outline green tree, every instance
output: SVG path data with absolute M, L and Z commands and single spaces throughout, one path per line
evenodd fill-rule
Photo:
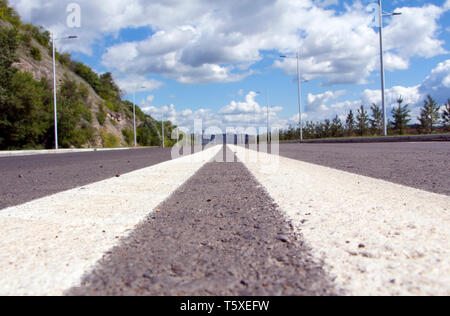
M 363 105 L 362 104 L 359 110 L 358 108 L 357 117 L 356 115 L 357 126 L 358 132 L 360 136 L 366 136 L 369 129 L 369 116 Z
M 336 115 L 332 122 L 331 127 L 331 131 L 332 137 L 343 137 L 345 133 L 344 127 L 342 122 L 340 118 Z
M 429 94 L 424 102 L 424 106 L 421 110 L 421 114 L 418 118 L 420 125 L 420 130 L 424 133 L 432 133 L 435 126 L 439 124 L 440 118 L 440 108 L 435 101 Z
M 74 147 L 81 147 L 93 139 L 93 130 L 88 123 L 92 122 L 92 115 L 89 108 L 87 97 L 83 92 L 82 86 L 71 80 L 65 79 L 58 94 L 58 134 L 59 132 L 61 146 L 65 148 Z
M 18 27 L 21 25 L 20 17 L 18 13 L 11 7 L 10 8 L 9 4 L 7 0 L 0 0 L 0 19 L 1 19 L 8 22 L 12 24 L 13 26 Z
M 323 137 L 327 138 L 332 137 L 332 124 L 330 120 L 328 119 L 326 119 L 322 125 L 323 127 Z
M 402 136 L 405 132 L 408 124 L 411 120 L 411 116 L 410 115 L 411 111 L 408 109 L 409 105 L 407 104 L 403 105 L 404 100 L 401 97 L 397 99 L 398 107 L 394 108 L 392 112 L 393 119 L 392 126 L 393 124 L 393 129 L 399 132 Z
M 353 136 L 355 128 L 356 123 L 355 120 L 354 114 L 352 110 L 351 109 L 349 113 L 347 116 L 346 121 L 346 125 L 347 135 L 349 136 Z
M 444 128 L 448 131 L 450 128 L 450 99 L 448 99 L 446 105 L 445 103 L 444 108 L 442 114 L 442 122 L 444 126 Z
M 372 116 L 370 120 L 371 128 L 374 133 L 378 135 L 382 135 L 383 131 L 383 114 L 381 109 L 377 104 L 373 103 L 371 107 L 372 115 Z
M 307 121 L 303 130 L 304 138 L 307 139 L 314 139 L 315 137 L 315 127 L 313 122 L 309 121 L 308 122 Z
M 2 113 L 5 119 L 0 125 L 1 133 L 4 141 L 1 147 L 5 149 L 37 148 L 46 147 L 48 144 L 47 134 L 52 125 L 51 114 L 51 107 L 49 102 L 51 93 L 46 81 L 36 82 L 30 73 L 24 73 L 18 72 L 14 75 L 10 88 L 14 93 L 11 95 L 6 109 Z

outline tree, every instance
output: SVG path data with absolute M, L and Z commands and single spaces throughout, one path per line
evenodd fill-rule
M 372 117 L 370 120 L 371 127 L 372 131 L 378 135 L 382 135 L 383 131 L 383 115 L 382 111 L 378 105 L 374 103 L 371 105 Z
M 366 135 L 368 131 L 369 127 L 369 118 L 368 114 L 363 105 L 361 105 L 360 109 L 358 109 L 356 120 L 357 120 L 357 126 L 359 135 L 362 136 Z
M 332 130 L 331 125 L 332 127 L 331 121 L 328 119 L 326 119 L 322 125 L 323 135 L 324 138 L 328 138 L 332 136 Z
M 402 135 L 404 134 L 408 124 L 411 120 L 411 116 L 410 115 L 411 111 L 408 109 L 409 105 L 408 104 L 404 105 L 403 104 L 404 99 L 401 97 L 397 99 L 398 107 L 396 108 L 392 111 L 392 115 L 394 120 L 392 124 L 394 129 L 396 130 Z
M 315 127 L 313 122 L 309 121 L 307 122 L 306 122 L 305 126 L 303 129 L 303 131 L 305 139 L 314 139 L 315 137 Z
M 352 136 L 354 132 L 355 128 L 355 120 L 354 115 L 352 110 L 351 109 L 347 117 L 346 122 L 346 128 L 348 136 Z
M 443 124 L 445 129 L 448 130 L 450 129 L 450 99 L 448 99 L 446 105 L 445 103 L 442 115 L 442 122 Z
M 435 125 L 439 124 L 440 116 L 440 108 L 435 101 L 429 94 L 424 102 L 424 106 L 421 110 L 421 114 L 418 118 L 420 124 L 420 128 L 423 133 L 432 133 Z
M 343 137 L 345 133 L 344 129 L 343 124 L 340 118 L 336 115 L 331 124 L 331 131 L 332 137 Z

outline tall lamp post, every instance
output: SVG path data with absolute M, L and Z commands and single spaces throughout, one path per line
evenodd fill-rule
M 301 84 L 300 63 L 300 51 L 296 52 L 296 57 L 280 56 L 280 58 L 288 59 L 291 58 L 296 58 L 297 62 L 297 72 L 298 90 L 298 94 L 299 114 L 299 120 L 300 138 L 300 142 L 303 142 L 303 127 L 302 108 L 302 101 Z
M 57 93 L 56 74 L 56 60 L 55 56 L 56 54 L 55 41 L 59 40 L 72 39 L 76 39 L 79 37 L 77 36 L 70 36 L 62 38 L 56 38 L 54 37 L 54 33 L 52 31 L 51 37 L 52 37 L 53 69 L 53 86 L 54 108 L 54 117 L 55 139 L 55 149 L 57 150 L 59 149 L 58 134 L 58 128 L 57 107 Z
M 398 16 L 403 13 L 395 12 L 391 13 L 383 12 L 382 0 L 378 0 L 379 4 L 379 28 L 380 48 L 380 52 L 381 74 L 381 86 L 382 96 L 381 94 L 382 99 L 383 117 L 383 126 L 384 130 L 383 133 L 385 137 L 388 136 L 388 131 L 387 112 L 385 94 L 385 80 L 384 59 L 383 36 L 383 16 Z

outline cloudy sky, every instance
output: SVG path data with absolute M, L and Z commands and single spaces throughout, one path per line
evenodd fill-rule
M 321 120 L 338 115 L 342 116 L 363 104 L 369 107 L 373 103 L 380 103 L 380 86 L 378 29 L 374 25 L 374 1 L 362 0 L 114 0 L 107 1 L 85 0 L 72 1 L 59 0 L 9 0 L 26 22 L 42 25 L 60 35 L 78 34 L 79 40 L 58 43 L 58 49 L 71 52 L 75 59 L 85 62 L 98 72 L 112 72 L 123 90 L 128 92 L 127 98 L 131 100 L 133 88 L 137 87 L 137 103 L 159 120 L 163 117 L 183 126 L 192 126 L 194 119 L 203 119 L 205 125 L 230 126 L 264 125 L 268 111 L 271 124 L 285 126 L 295 123 L 298 117 L 295 59 L 280 59 L 279 55 L 294 56 L 300 48 L 302 58 L 301 63 L 304 118 L 308 120 Z M 426 95 L 430 94 L 443 104 L 450 96 L 450 0 L 396 0 L 384 2 L 384 12 L 398 11 L 403 15 L 385 19 L 385 47 L 387 98 L 391 106 L 400 95 L 410 104 L 415 116 Z M 81 9 L 81 28 L 69 28 L 67 24 L 67 5 L 76 2 Z

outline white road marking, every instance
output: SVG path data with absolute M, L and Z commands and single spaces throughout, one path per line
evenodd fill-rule
M 450 197 L 431 193 L 392 183 L 286 158 L 280 157 L 278 170 L 268 171 L 261 166 L 273 155 L 258 153 L 259 161 L 255 164 L 244 160 L 248 150 L 232 146 L 240 159 L 279 205 L 281 209 L 303 235 L 316 257 L 325 262 L 326 268 L 331 275 L 336 277 L 336 284 L 352 295 L 450 295 Z
M 198 154 L 174 160 L 107 180 L 53 195 L 18 206 L 5 209 L 0 212 L 0 295 L 62 295 L 64 291 L 79 284 L 82 276 L 90 271 L 96 262 L 101 259 L 105 252 L 111 249 L 139 223 L 147 217 L 151 212 L 220 151 L 221 146 L 217 146 Z
M 80 153 L 92 152 L 103 151 L 118 151 L 129 150 L 132 148 L 114 148 L 110 149 L 102 148 L 97 149 L 62 149 L 54 150 L 56 149 L 50 150 L 29 150 L 7 151 L 0 151 L 0 158 L 7 157 L 16 157 L 27 156 L 40 155 L 57 154 Z

